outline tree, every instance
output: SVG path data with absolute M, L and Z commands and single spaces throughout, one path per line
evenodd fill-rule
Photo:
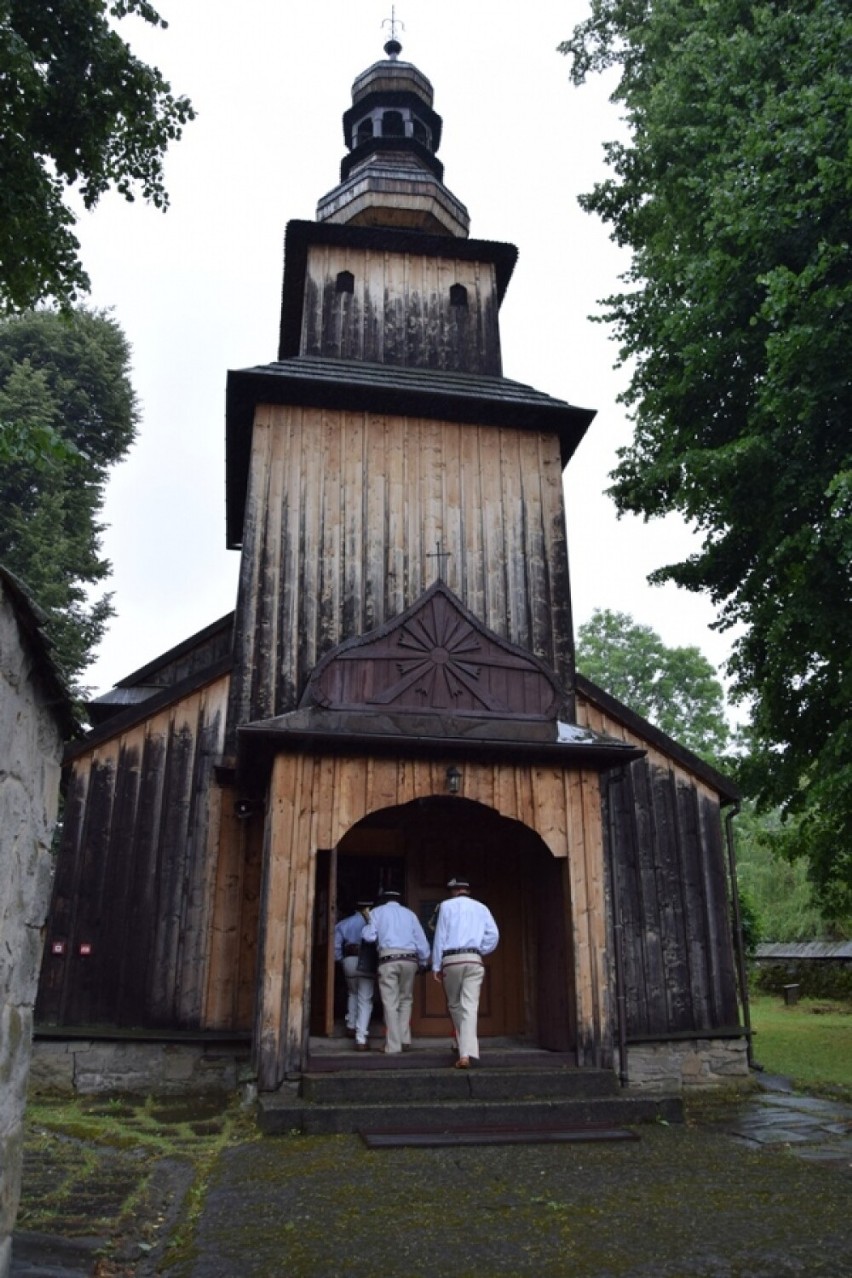
M 739 779 L 760 804 L 797 818 L 787 832 L 790 853 L 804 854 L 824 908 L 838 915 L 852 907 L 852 651 L 848 639 L 852 602 L 852 445 L 848 352 L 852 346 L 852 273 L 849 268 L 850 147 L 852 143 L 852 12 L 841 0 L 592 0 L 592 13 L 564 45 L 576 85 L 590 72 L 618 66 L 621 75 L 613 97 L 624 108 L 629 140 L 606 145 L 612 174 L 580 202 L 611 225 L 614 240 L 633 251 L 623 291 L 604 303 L 632 377 L 624 397 L 636 421 L 633 442 L 620 453 L 611 491 L 619 511 L 653 517 L 677 510 L 702 534 L 701 550 L 683 562 L 662 566 L 652 577 L 711 594 L 722 628 L 737 627 L 731 663 L 732 695 L 753 704 L 752 747 Z
M 56 649 L 56 660 L 71 683 L 86 668 L 113 612 L 108 594 L 92 600 L 89 592 L 109 575 L 110 563 L 100 556 L 101 512 L 108 469 L 126 455 L 135 435 L 137 409 L 129 375 L 130 349 L 117 323 L 106 314 L 79 310 L 67 315 L 38 310 L 0 322 L 0 562 L 22 580 L 50 619 L 48 633 Z
M 625 613 L 596 609 L 590 620 L 578 628 L 576 658 L 578 669 L 594 682 L 708 762 L 717 763 L 729 740 L 730 732 L 725 715 L 724 692 L 713 667 L 696 646 L 668 648 L 652 627 L 637 623 Z
M 751 902 L 759 922 L 761 939 L 777 942 L 798 942 L 814 939 L 838 938 L 852 934 L 852 918 L 826 920 L 814 900 L 805 862 L 800 859 L 790 861 L 779 855 L 778 837 L 782 829 L 779 811 L 757 814 L 752 803 L 746 801 L 735 823 L 739 885 L 742 892 Z
M 3 177 L 0 186 L 0 314 L 23 309 L 50 298 L 68 307 L 90 283 L 78 257 L 79 243 L 72 231 L 76 219 L 63 198 L 66 187 L 77 186 L 87 210 L 111 187 L 132 201 L 135 188 L 157 206 L 166 208 L 168 200 L 163 181 L 163 157 L 169 143 L 177 139 L 194 112 L 187 98 L 176 98 L 159 71 L 137 59 L 112 24 L 132 14 L 155 26 L 167 26 L 146 0 L 0 0 L 0 153 Z

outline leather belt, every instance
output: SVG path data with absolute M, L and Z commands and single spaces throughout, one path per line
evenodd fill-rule
M 360 948 L 358 944 L 352 943 L 346 943 L 344 947 L 344 956 L 358 956 Z
M 473 954 L 481 958 L 481 952 L 473 947 L 463 947 L 461 948 L 451 948 L 443 951 L 443 957 L 447 957 L 462 954 Z
M 417 962 L 417 957 L 415 953 L 409 952 L 393 953 L 393 952 L 380 956 L 378 961 L 380 965 L 396 961 L 406 961 Z

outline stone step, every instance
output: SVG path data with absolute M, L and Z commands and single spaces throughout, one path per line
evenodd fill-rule
M 258 1121 L 261 1131 L 267 1135 L 303 1134 L 308 1135 L 349 1133 L 361 1130 L 380 1131 L 399 1130 L 445 1131 L 515 1127 L 549 1129 L 612 1125 L 627 1126 L 655 1121 L 680 1122 L 684 1117 L 680 1098 L 624 1094 L 608 1097 L 484 1101 L 475 1099 L 389 1104 L 361 1102 L 319 1104 L 304 1100 L 294 1093 L 282 1092 L 262 1095 L 258 1104 Z
M 357 1069 L 342 1069 L 335 1072 L 307 1072 L 302 1076 L 300 1094 L 304 1101 L 317 1104 L 379 1103 L 403 1105 L 452 1101 L 496 1101 L 599 1098 L 618 1095 L 620 1090 L 617 1078 L 612 1071 L 563 1068 L 531 1070 L 520 1068 L 475 1068 L 465 1072 L 447 1068 L 410 1071 L 372 1071 Z

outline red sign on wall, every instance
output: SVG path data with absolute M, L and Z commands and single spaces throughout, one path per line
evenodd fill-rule
M 91 956 L 93 949 L 92 944 L 88 942 L 81 942 L 79 946 L 79 952 L 80 956 Z

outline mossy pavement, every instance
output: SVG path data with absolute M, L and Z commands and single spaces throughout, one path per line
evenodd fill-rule
M 221 1103 L 118 1101 L 34 1106 L 30 1116 L 21 1213 L 13 1254 L 14 1278 L 130 1278 L 368 1278 L 425 1278 L 446 1272 L 460 1278 L 515 1274 L 579 1278 L 852 1278 L 852 1106 L 795 1095 L 779 1084 L 759 1096 L 718 1098 L 690 1103 L 685 1124 L 641 1126 L 638 1142 L 368 1151 L 357 1135 L 260 1138 L 248 1113 Z

